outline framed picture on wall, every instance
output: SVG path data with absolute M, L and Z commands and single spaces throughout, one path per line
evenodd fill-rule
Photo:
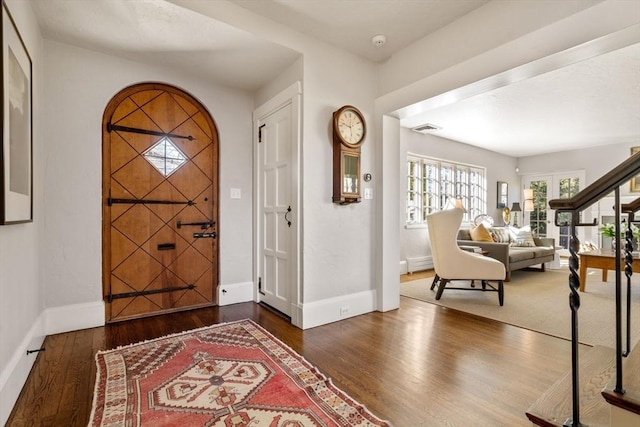
M 640 192 L 640 174 L 639 174 L 635 176 L 630 180 L 630 191 L 633 192 Z M 631 153 L 629 154 L 633 155 L 640 151 L 640 147 L 632 147 L 631 149 Z
M 497 183 L 497 208 L 501 209 L 507 207 L 508 205 L 508 183 L 499 181 Z
M 6 6 L 3 2 L 2 15 L 2 129 L 0 144 L 0 225 L 29 222 L 33 221 L 32 122 L 32 62 L 25 45 Z

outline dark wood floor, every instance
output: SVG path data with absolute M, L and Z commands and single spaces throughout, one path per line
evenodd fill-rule
M 375 312 L 304 331 L 296 328 L 280 316 L 252 302 L 165 315 L 50 336 L 45 341 L 46 350 L 40 354 L 6 426 L 85 426 L 89 418 L 96 371 L 94 357 L 97 351 L 216 323 L 249 318 L 260 324 L 315 365 L 339 387 L 380 417 L 389 420 L 397 427 L 436 426 L 530 426 L 524 413 L 538 397 L 570 367 L 570 342 L 416 300 L 401 297 L 401 309 L 385 313 Z

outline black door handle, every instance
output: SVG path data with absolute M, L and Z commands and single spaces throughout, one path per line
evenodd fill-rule
M 193 238 L 216 238 L 217 236 L 216 232 L 213 232 L 209 233 L 193 233 Z
M 290 205 L 287 209 L 286 214 L 285 212 L 284 218 L 287 223 L 288 227 L 291 227 L 292 222 L 288 219 L 288 215 L 292 210 L 291 206 Z

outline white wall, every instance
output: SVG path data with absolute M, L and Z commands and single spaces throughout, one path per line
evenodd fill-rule
M 43 217 L 45 213 L 42 200 L 43 192 L 42 184 L 43 180 L 42 169 L 44 158 L 42 151 L 43 139 L 43 130 L 39 123 L 42 113 L 40 106 L 42 87 L 42 49 L 39 31 L 36 20 L 28 3 L 17 0 L 8 0 L 6 3 L 32 59 L 33 95 L 33 187 L 34 219 L 33 223 L 0 226 L 0 425 L 4 425 L 6 420 L 36 357 L 36 353 L 26 356 L 26 349 L 39 349 L 45 335 L 38 321 L 43 305 L 40 286 L 41 271 L 40 266 Z
M 46 145 L 43 149 L 46 158 L 44 195 L 47 214 L 45 218 L 43 271 L 45 304 L 47 308 L 102 301 L 101 242 L 101 174 L 102 156 L 101 126 L 104 109 L 112 96 L 125 87 L 142 81 L 161 81 L 180 87 L 196 97 L 208 108 L 218 126 L 220 145 L 220 219 L 219 224 L 221 285 L 251 281 L 252 261 L 251 257 L 252 227 L 251 201 L 252 187 L 252 114 L 253 103 L 251 94 L 218 86 L 213 82 L 207 82 L 158 68 L 51 41 L 45 40 L 45 85 L 44 108 L 47 113 L 42 119 L 47 133 Z M 230 187 L 241 188 L 243 197 L 239 200 L 231 200 L 229 192 Z
M 402 127 L 400 142 L 400 192 L 403 196 L 400 205 L 400 247 L 399 260 L 404 260 L 409 257 L 417 257 L 431 254 L 427 228 L 409 228 L 405 227 L 406 185 L 407 168 L 406 164 L 407 152 L 411 153 L 478 166 L 486 168 L 487 194 L 487 213 L 493 216 L 496 224 L 500 223 L 501 219 L 500 212 L 496 207 L 496 181 L 503 181 L 509 183 L 509 203 L 520 200 L 519 187 L 519 178 L 515 171 L 517 159 L 432 135 L 418 133 Z
M 302 244 L 301 250 L 302 270 L 301 299 L 303 303 L 303 328 L 340 319 L 340 306 L 350 305 L 350 316 L 375 309 L 375 294 L 374 261 L 376 250 L 374 216 L 377 180 L 382 179 L 375 169 L 374 158 L 376 132 L 373 110 L 376 88 L 376 68 L 373 63 L 300 33 L 257 15 L 230 2 L 213 2 L 198 0 L 171 0 L 172 2 L 199 12 L 300 52 L 303 56 L 302 101 L 303 105 L 302 166 Z M 332 149 L 330 124 L 333 111 L 346 104 L 354 105 L 362 111 L 369 124 L 367 137 L 362 149 L 362 173 L 371 172 L 374 178 L 368 185 L 374 191 L 374 200 L 366 200 L 354 205 L 340 206 L 332 202 Z M 265 93 L 259 90 L 258 97 L 262 101 Z
M 344 104 L 351 104 L 361 109 L 368 123 L 366 139 L 361 149 L 361 173 L 372 173 L 374 179 L 369 183 L 363 183 L 363 187 L 374 187 L 377 177 L 373 162 L 373 142 L 375 133 L 371 111 L 374 97 L 374 71 L 370 63 L 334 49 L 328 48 L 315 50 L 305 54 L 303 97 L 304 101 L 303 164 L 304 240 L 303 244 L 304 270 L 304 302 L 310 302 L 373 289 L 372 262 L 374 254 L 373 219 L 373 200 L 364 200 L 360 203 L 342 206 L 332 202 L 332 178 L 333 174 L 331 125 L 332 113 Z M 336 67 L 326 67 L 328 61 L 342 66 Z
M 586 185 L 590 184 L 608 172 L 629 157 L 633 146 L 640 146 L 640 141 L 634 144 L 625 143 L 545 154 L 518 158 L 517 166 L 520 175 L 533 174 L 539 174 L 568 171 L 573 170 L 585 170 L 586 176 Z M 628 193 L 628 186 L 622 189 L 622 194 Z

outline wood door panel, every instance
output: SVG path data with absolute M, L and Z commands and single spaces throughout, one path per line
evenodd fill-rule
M 209 142 L 211 138 L 198 126 L 197 126 L 193 120 L 189 120 L 183 123 L 171 131 L 172 133 L 185 136 L 188 136 L 194 139 L 176 139 L 174 142 L 180 149 L 191 158 L 204 149 L 210 146 Z
M 132 194 L 123 187 L 116 181 L 116 180 L 112 179 L 110 180 L 109 193 L 107 196 L 114 198 L 134 198 L 134 195 Z M 117 206 L 124 207 L 123 211 L 131 207 L 130 205 L 113 205 L 113 209 L 116 209 Z
M 189 247 L 189 243 L 185 240 L 169 226 L 166 225 L 155 234 L 140 247 L 152 256 L 164 266 L 168 266 Z M 173 248 L 167 248 L 167 245 L 173 245 Z
M 213 134 L 211 133 L 213 130 L 207 123 L 207 118 L 203 113 L 199 112 L 194 115 L 193 115 L 191 119 L 198 125 L 200 129 L 202 129 L 209 138 L 213 138 Z
M 163 182 L 164 178 L 158 172 L 149 162 L 142 157 L 138 156 L 113 174 L 113 178 L 121 185 L 137 198 L 141 199 Z
M 108 321 L 116 321 L 168 311 L 215 304 L 218 284 L 218 243 L 216 238 L 199 238 L 193 233 L 215 233 L 218 213 L 218 149 L 215 125 L 205 108 L 193 98 L 173 87 L 160 84 L 142 84 L 125 89 L 114 97 L 105 111 L 103 132 L 103 195 L 105 202 L 103 213 L 103 243 L 104 288 Z
M 119 139 L 134 150 L 136 154 L 142 154 L 154 145 L 160 141 L 161 137 L 151 135 L 147 135 L 115 131 L 117 132 L 113 132 L 115 138 L 112 142 L 112 144 L 116 144 Z M 117 154 L 117 152 L 126 146 L 117 145 L 117 150 L 111 155 Z M 118 169 L 113 168 L 112 173 Z M 144 125 L 136 125 L 140 127 Z
M 148 209 L 144 206 L 140 205 L 135 205 L 117 218 L 113 223 L 113 227 L 126 236 L 139 246 L 145 243 L 149 238 L 164 226 L 164 222 Z
M 162 132 L 163 130 L 152 118 L 141 109 L 137 109 L 116 122 L 116 121 L 110 123 L 120 126 L 138 128 L 158 132 Z M 145 134 L 141 134 L 119 131 L 121 136 L 127 140 L 131 139 L 132 141 L 139 142 L 149 141 L 154 138 L 158 139 L 160 138 Z
M 180 255 L 176 259 L 172 264 L 168 266 L 168 269 L 182 279 L 188 284 L 193 284 L 210 269 L 211 261 L 193 247 L 190 247 Z
M 112 123 L 116 123 L 123 119 L 123 118 L 137 110 L 140 107 L 129 97 L 127 97 L 119 104 L 113 113 L 111 119 Z
M 189 163 L 183 166 L 168 178 L 168 181 L 181 193 L 189 200 L 193 200 L 211 185 L 211 180 L 195 165 L 191 161 Z
M 150 90 L 141 91 L 134 93 L 128 95 L 133 102 L 140 107 L 144 105 L 163 93 L 164 93 L 164 90 L 160 90 L 148 89 Z
M 113 133 L 112 139 L 112 143 L 119 146 L 118 150 L 111 154 L 111 170 L 116 171 L 137 157 L 138 153 L 126 140 L 116 133 Z
M 150 101 L 141 107 L 141 111 L 145 113 L 165 132 L 173 132 L 181 124 L 188 120 L 189 116 L 185 111 L 175 100 L 171 95 L 165 92 Z
M 206 167 L 213 161 L 213 149 L 209 146 L 195 155 L 192 159 L 192 161 L 211 181 L 213 178 L 211 175 L 212 171 Z
M 175 102 L 191 117 L 194 115 L 199 113 L 197 106 L 187 99 L 182 96 L 178 94 L 173 93 L 172 96 Z M 211 138 L 211 134 L 209 134 L 209 138 Z
M 120 264 L 137 250 L 138 246 L 127 237 L 113 227 L 111 229 L 111 260 L 113 266 L 117 266 Z
M 158 276 L 164 270 L 163 266 L 145 251 L 138 249 L 113 270 L 113 275 L 128 285 L 135 289 L 142 290 Z

